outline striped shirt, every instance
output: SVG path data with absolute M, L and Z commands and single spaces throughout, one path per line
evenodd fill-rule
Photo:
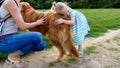
M 86 18 L 83 14 L 83 13 L 80 12 L 72 9 L 70 7 L 69 12 L 70 10 L 70 14 L 69 18 L 72 19 L 70 18 L 75 17 L 75 21 L 74 25 L 71 26 L 72 36 L 74 45 L 81 45 L 83 43 L 85 36 L 89 33 L 87 32 L 91 30 L 90 29 Z
M 3 35 L 15 33 L 18 31 L 18 27 L 16 23 L 15 22 L 12 17 L 6 20 L 4 26 L 3 24 L 2 33 L 1 32 L 0 36 Z M 1 5 L 0 10 L 0 17 L 2 18 L 6 16 L 9 12 L 9 11 L 4 8 L 3 5 Z

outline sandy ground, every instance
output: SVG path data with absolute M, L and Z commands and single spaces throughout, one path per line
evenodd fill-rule
M 116 30 L 108 30 L 108 31 L 104 36 L 96 37 L 98 38 L 87 37 L 83 43 L 83 45 L 84 49 L 88 47 L 94 46 L 95 48 L 94 52 L 91 52 L 88 56 L 86 53 L 84 58 L 76 59 L 74 59 L 64 56 L 63 61 L 59 62 L 55 62 L 56 58 L 58 55 L 58 50 L 54 47 L 49 50 L 47 50 L 40 52 L 31 54 L 24 57 L 23 59 L 27 61 L 30 61 L 29 66 L 26 68 L 120 68 L 120 29 Z M 1 63 L 0 68 L 12 68 L 11 66 L 5 63 Z

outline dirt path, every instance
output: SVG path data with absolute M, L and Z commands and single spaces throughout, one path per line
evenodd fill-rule
M 105 36 L 96 37 L 98 38 L 87 37 L 84 42 L 84 44 L 83 42 L 84 47 L 90 46 L 97 43 L 105 41 L 108 39 L 110 39 L 116 37 L 118 35 L 120 35 L 120 29 L 116 30 L 108 30 L 108 32 L 103 35 Z
M 85 50 L 89 52 L 87 53 L 89 54 L 85 54 L 85 57 L 78 60 L 74 58 L 64 57 L 62 62 L 53 62 L 55 61 L 57 56 L 58 56 L 58 52 L 56 48 L 54 47 L 51 49 L 46 51 L 46 50 L 44 51 L 32 54 L 29 55 L 24 57 L 25 60 L 30 61 L 30 63 L 28 67 L 29 68 L 51 68 L 49 67 L 54 68 L 120 68 L 120 29 L 116 30 L 110 30 L 106 33 L 104 34 L 106 35 L 95 38 L 87 37 L 84 42 L 83 45 Z M 2 64 L 4 65 L 0 65 L 0 68 L 11 68 L 6 64 Z M 91 50 L 93 51 L 89 51 L 90 50 L 85 48 L 90 48 L 88 47 L 93 47 L 95 48 Z

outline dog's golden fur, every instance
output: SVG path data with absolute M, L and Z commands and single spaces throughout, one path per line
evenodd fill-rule
M 61 59 L 65 53 L 66 50 L 70 55 L 74 55 L 74 56 L 79 58 L 79 54 L 77 50 L 73 44 L 72 41 L 71 35 L 70 26 L 65 24 L 59 24 L 59 26 L 56 22 L 57 19 L 62 18 L 67 20 L 68 18 L 64 16 L 54 12 L 39 12 L 37 11 L 28 4 L 30 3 L 22 2 L 20 3 L 21 7 L 21 12 L 25 22 L 30 22 L 30 23 L 35 21 L 39 19 L 40 18 L 44 17 L 45 19 L 45 21 L 43 25 L 40 25 L 36 27 L 29 29 L 31 31 L 36 31 L 40 32 L 44 35 L 45 35 L 47 34 L 49 38 L 53 45 L 57 47 L 60 53 L 58 58 L 57 59 L 58 61 L 61 60 Z M 25 11 L 29 8 L 33 8 L 28 12 Z

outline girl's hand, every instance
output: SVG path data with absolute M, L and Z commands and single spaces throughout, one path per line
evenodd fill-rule
M 57 20 L 57 24 L 61 24 L 64 23 L 64 19 L 61 18 Z
M 40 25 L 43 24 L 44 20 L 42 17 L 41 19 L 40 19 L 36 21 L 36 25 Z

